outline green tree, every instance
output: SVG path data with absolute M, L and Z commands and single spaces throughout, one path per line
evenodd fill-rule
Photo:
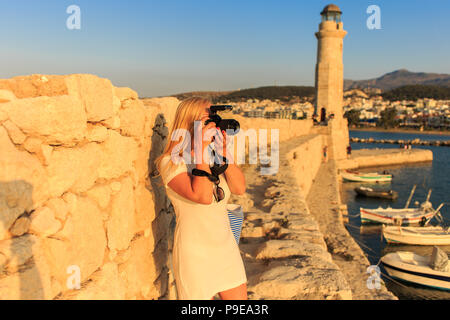
M 356 126 L 359 124 L 361 112 L 360 110 L 356 110 L 352 109 L 345 112 L 344 117 L 347 118 L 349 127 L 350 126 Z
M 395 107 L 391 108 L 388 108 L 380 112 L 380 117 L 377 123 L 377 126 L 387 128 L 393 128 L 398 126 L 398 120 L 396 119 L 397 111 Z

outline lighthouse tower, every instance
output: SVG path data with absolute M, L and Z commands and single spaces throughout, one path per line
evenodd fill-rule
M 317 60 L 315 77 L 316 97 L 315 111 L 321 121 L 328 121 L 328 132 L 330 135 L 329 147 L 331 148 L 329 155 L 337 160 L 346 158 L 346 150 L 348 143 L 348 132 L 347 121 L 343 117 L 343 40 L 347 33 L 343 28 L 343 24 L 341 20 L 342 13 L 339 7 L 331 3 L 325 7 L 321 13 L 322 20 L 319 26 L 319 31 L 315 33 L 318 40 Z

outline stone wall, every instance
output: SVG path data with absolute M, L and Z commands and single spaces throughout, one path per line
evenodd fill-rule
M 145 105 L 131 89 L 114 87 L 109 80 L 90 75 L 50 76 L 33 75 L 0 81 L 0 194 L 0 299 L 155 299 L 173 296 L 173 281 L 170 277 L 169 267 L 170 225 L 173 221 L 173 210 L 157 177 L 148 178 L 155 172 L 151 162 L 161 151 L 167 132 L 165 124 L 174 113 L 178 100 L 174 98 L 150 99 Z M 80 290 L 74 290 L 78 276 L 81 283 Z
M 296 179 L 299 186 L 305 198 L 308 196 L 311 186 L 324 159 L 323 152 L 323 148 L 327 143 L 326 136 L 316 134 L 312 134 L 304 137 L 299 143 L 297 147 L 289 151 L 286 157 L 290 163 L 291 170 L 293 175 Z
M 174 98 L 139 99 L 137 93 L 130 89 L 114 87 L 109 80 L 85 73 L 66 76 L 36 75 L 0 80 L 0 147 L 2 154 L 0 161 L 0 299 L 176 299 L 176 291 L 170 265 L 173 232 L 175 221 L 172 207 L 154 167 L 153 162 L 162 152 L 179 101 Z M 311 121 L 251 119 L 237 117 L 244 129 L 280 129 L 280 141 L 308 133 L 312 125 Z

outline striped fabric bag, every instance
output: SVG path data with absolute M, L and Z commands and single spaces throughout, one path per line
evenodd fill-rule
M 229 217 L 231 229 L 236 240 L 237 244 L 239 244 L 239 241 L 241 233 L 243 222 L 244 216 L 243 211 L 241 206 L 236 204 L 228 204 L 227 207 L 228 217 Z

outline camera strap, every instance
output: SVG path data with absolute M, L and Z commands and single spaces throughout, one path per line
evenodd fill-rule
M 227 159 L 225 157 L 221 157 L 223 158 L 223 165 L 219 165 L 215 160 L 213 166 L 210 166 L 211 174 L 203 170 L 196 169 L 196 168 L 192 170 L 192 174 L 195 176 L 203 176 L 208 177 L 209 181 L 215 182 L 219 180 L 219 176 L 225 172 L 228 167 Z M 217 156 L 214 150 L 212 150 L 212 153 L 215 159 Z

